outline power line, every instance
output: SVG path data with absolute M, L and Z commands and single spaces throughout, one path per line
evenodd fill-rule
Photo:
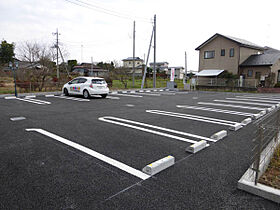
M 148 18 L 135 17 L 118 12 L 111 10 L 98 6 L 85 2 L 84 2 L 80 0 L 64 0 L 70 3 L 74 4 L 78 6 L 93 10 L 110 15 L 121 18 L 130 20 L 137 19 L 140 21 L 148 23 L 151 23 Z

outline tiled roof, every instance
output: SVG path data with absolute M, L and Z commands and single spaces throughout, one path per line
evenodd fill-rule
M 241 46 L 245 47 L 250 48 L 256 49 L 263 50 L 264 48 L 260 46 L 249 41 L 243 39 L 237 38 L 230 36 L 223 35 L 218 33 L 217 33 L 211 37 L 195 49 L 195 50 L 199 50 L 204 46 L 219 36 L 223 37 L 234 42 L 235 42 Z
M 270 66 L 277 62 L 280 58 L 280 51 L 275 49 L 266 47 L 266 49 L 263 54 L 260 54 L 252 55 L 241 64 L 240 66 Z
M 128 58 L 121 60 L 124 61 L 133 61 L 133 60 L 138 61 L 142 61 L 144 60 L 138 57 L 134 57 L 134 60 L 133 57 L 128 57 Z

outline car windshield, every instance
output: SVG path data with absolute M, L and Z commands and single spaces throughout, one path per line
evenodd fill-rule
M 106 84 L 106 81 L 103 79 L 92 79 L 92 84 Z

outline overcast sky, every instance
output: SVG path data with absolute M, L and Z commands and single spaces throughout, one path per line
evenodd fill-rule
M 216 33 L 242 38 L 262 46 L 269 46 L 280 50 L 279 0 L 237 0 L 233 1 L 219 0 L 123 0 L 0 0 L 0 38 L 18 44 L 27 40 L 48 43 L 53 43 L 56 37 L 51 34 L 58 28 L 60 35 L 59 40 L 69 52 L 67 59 L 76 59 L 80 62 L 90 62 L 92 57 L 95 62 L 104 61 L 121 60 L 128 57 L 132 57 L 132 48 L 133 20 L 136 20 L 136 56 L 143 58 L 147 53 L 152 30 L 152 17 L 157 14 L 157 61 L 168 61 L 170 66 L 184 66 L 184 54 L 186 50 L 188 57 L 188 70 L 198 70 L 198 52 L 194 49 Z M 148 61 L 152 62 L 153 52 Z M 78 6 L 83 5 L 90 8 Z

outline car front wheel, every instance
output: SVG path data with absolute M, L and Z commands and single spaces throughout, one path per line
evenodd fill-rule
M 83 97 L 86 99 L 90 98 L 89 92 L 86 90 L 84 90 L 83 93 Z
M 64 91 L 63 91 L 65 96 L 69 96 L 68 90 L 65 88 L 64 87 Z
M 107 94 L 101 94 L 102 98 L 106 98 L 107 96 Z

